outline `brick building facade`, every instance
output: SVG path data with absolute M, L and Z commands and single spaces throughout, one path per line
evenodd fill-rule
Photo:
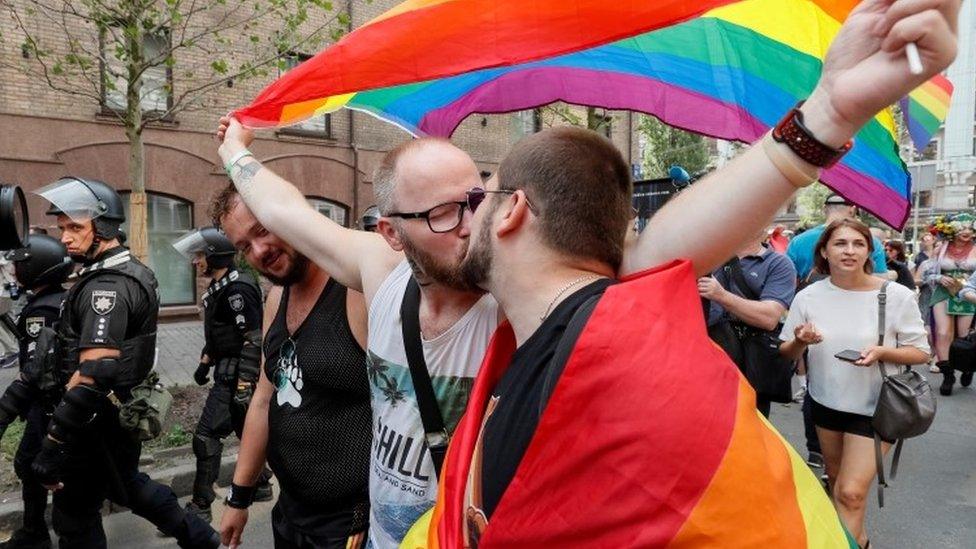
M 21 48 L 25 36 L 5 12 L 0 17 L 0 118 L 0 182 L 20 184 L 27 193 L 32 223 L 49 226 L 54 220 L 44 217 L 44 202 L 29 192 L 67 174 L 101 179 L 127 192 L 129 148 L 124 129 L 114 115 L 105 113 L 111 99 L 83 99 L 51 89 L 42 79 L 28 77 L 23 69 L 36 62 Z M 273 68 L 268 76 L 220 86 L 201 100 L 203 108 L 177 114 L 173 119 L 151 125 L 144 131 L 146 190 L 149 195 L 150 265 L 160 278 L 164 303 L 170 313 L 193 311 L 201 291 L 189 265 L 168 244 L 187 230 L 210 223 L 206 215 L 208 200 L 228 181 L 218 160 L 213 133 L 220 115 L 246 104 L 280 72 Z M 354 226 L 357 218 L 372 202 L 371 173 L 384 153 L 410 136 L 400 129 L 361 113 L 344 110 L 296 129 L 260 132 L 252 150 L 264 164 L 299 187 L 323 213 L 344 224 Z M 493 172 L 510 145 L 525 133 L 563 122 L 557 117 L 528 113 L 501 115 L 471 115 L 457 130 L 451 140 L 470 153 L 483 172 Z M 395 4 L 397 0 L 352 0 L 349 4 L 337 2 L 334 9 L 346 10 L 355 29 Z M 629 160 L 635 147 L 630 133 L 635 121 L 628 113 L 608 113 L 612 118 L 609 133 Z M 188 83 L 181 80 L 179 67 L 207 60 L 178 57 L 169 76 L 174 96 Z M 57 27 L 39 18 L 26 23 L 33 33 L 56 38 Z M 296 61 L 315 51 L 288 52 Z M 321 24 L 313 18 L 307 25 Z

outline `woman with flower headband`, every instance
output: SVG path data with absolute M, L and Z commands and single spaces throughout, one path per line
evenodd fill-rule
M 956 376 L 948 360 L 949 349 L 952 341 L 970 330 L 976 310 L 976 304 L 958 298 L 953 290 L 958 287 L 959 281 L 966 281 L 976 270 L 976 253 L 974 225 L 976 218 L 966 212 L 947 218 L 938 218 L 932 226 L 932 231 L 943 240 L 934 250 L 934 256 L 922 280 L 933 288 L 930 302 L 935 323 L 935 341 L 937 364 L 944 377 L 939 392 L 945 396 L 951 395 Z M 969 386 L 973 378 L 973 373 L 962 373 L 960 381 L 962 386 Z

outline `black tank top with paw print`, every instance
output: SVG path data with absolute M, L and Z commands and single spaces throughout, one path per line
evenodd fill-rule
M 368 467 L 371 438 L 370 392 L 366 372 L 365 353 L 354 338 L 348 323 L 346 302 L 347 288 L 330 279 L 307 317 L 293 334 L 288 333 L 286 318 L 290 287 L 284 288 L 279 309 L 264 339 L 265 374 L 275 387 L 269 410 L 268 464 L 280 481 L 279 507 L 290 523 L 303 530 L 325 535 L 350 535 L 364 530 L 368 522 Z

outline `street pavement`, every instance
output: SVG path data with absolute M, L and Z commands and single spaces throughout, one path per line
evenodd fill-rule
M 958 385 L 952 397 L 938 397 L 936 419 L 927 434 L 905 441 L 896 479 L 889 481 L 889 487 L 885 491 L 885 508 L 878 509 L 876 488 L 873 484 L 868 497 L 867 530 L 874 549 L 976 548 L 976 433 L 976 385 L 962 390 Z M 803 457 L 807 457 L 800 404 L 772 404 L 771 421 Z M 929 373 L 926 368 L 918 368 L 937 392 L 942 375 Z M 886 464 L 886 471 L 890 471 L 890 452 Z
M 159 534 L 154 526 L 147 521 L 135 516 L 130 511 L 105 517 L 103 523 L 109 548 L 138 548 L 142 549 L 171 548 L 178 546 L 172 538 L 164 538 Z M 275 503 L 271 502 L 255 503 L 249 510 L 249 522 L 243 533 L 242 548 L 255 549 L 270 549 L 274 546 L 271 525 L 271 509 Z M 224 507 L 218 500 L 212 507 L 214 528 L 218 530 Z M 222 499 L 226 494 L 222 488 L 218 493 L 218 498 Z M 277 485 L 275 491 L 277 496 Z

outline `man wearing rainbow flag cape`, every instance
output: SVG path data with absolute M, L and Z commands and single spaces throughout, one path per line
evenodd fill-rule
M 848 18 L 827 55 L 820 82 L 808 100 L 786 116 L 760 143 L 674 200 L 654 218 L 633 249 L 623 251 L 631 192 L 627 165 L 610 143 L 589 132 L 562 127 L 521 140 L 484 188 L 468 191 L 470 245 L 462 268 L 466 278 L 494 295 L 510 319 L 496 332 L 447 455 L 436 505 L 426 534 L 421 522 L 403 546 L 459 547 L 866 547 L 869 541 L 849 536 L 819 485 L 799 457 L 755 410 L 754 394 L 729 358 L 709 342 L 698 307 L 695 276 L 709 272 L 766 223 L 797 189 L 808 184 L 849 149 L 851 136 L 877 113 L 941 70 L 955 57 L 958 0 L 865 0 Z M 910 74 L 905 47 L 918 48 L 924 69 Z M 567 348 L 563 335 L 581 327 Z

